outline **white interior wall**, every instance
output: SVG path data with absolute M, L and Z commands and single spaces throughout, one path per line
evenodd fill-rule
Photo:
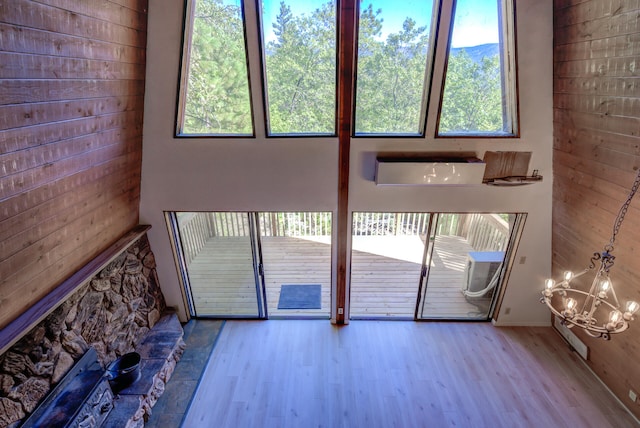
M 516 139 L 413 139 L 409 140 L 353 139 L 351 147 L 350 211 L 495 212 L 525 212 L 529 214 L 498 319 L 498 325 L 548 325 L 550 318 L 545 306 L 537 303 L 544 278 L 549 276 L 551 263 L 552 120 L 552 3 L 533 0 L 517 0 L 518 60 L 521 137 Z M 338 139 L 207 139 L 173 139 L 181 40 L 183 3 L 172 0 L 154 0 L 149 6 L 142 180 L 140 222 L 153 225 L 149 237 L 157 262 L 159 279 L 168 304 L 177 308 L 183 320 L 186 315 L 163 211 L 336 211 L 338 182 Z M 486 150 L 515 150 L 532 152 L 531 167 L 544 176 L 543 182 L 521 187 L 505 188 L 481 185 L 456 187 L 398 186 L 388 187 L 376 186 L 373 180 L 376 155 L 385 153 L 474 152 L 481 158 Z

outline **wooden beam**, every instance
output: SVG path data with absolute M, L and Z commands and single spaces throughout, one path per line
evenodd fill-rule
M 346 305 L 347 285 L 347 276 L 349 225 L 350 220 L 348 203 L 349 181 L 350 146 L 352 123 L 353 92 L 355 73 L 355 64 L 357 4 L 356 0 L 345 0 L 337 2 L 339 7 L 338 16 L 338 62 L 339 66 L 338 75 L 338 125 L 339 159 L 338 199 L 337 214 L 337 254 L 336 307 L 335 322 L 343 325 L 348 317 Z

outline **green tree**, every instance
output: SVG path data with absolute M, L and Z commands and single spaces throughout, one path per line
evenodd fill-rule
M 276 18 L 276 22 L 272 24 L 275 36 L 277 37 L 277 41 L 274 44 L 275 47 L 281 47 L 284 43 L 284 39 L 288 37 L 289 29 L 289 25 L 292 19 L 291 9 L 283 0 L 280 4 L 280 9 L 278 14 Z
M 418 27 L 413 19 L 406 17 L 401 32 L 389 34 L 385 41 L 376 41 L 382 21 L 378 17 L 380 10 L 373 13 L 372 8 L 368 8 L 363 15 L 364 31 L 360 30 L 359 41 L 357 80 L 356 119 L 356 133 L 391 133 L 416 134 L 420 132 L 420 121 L 428 46 L 427 27 Z
M 270 132 L 276 134 L 331 134 L 335 132 L 336 116 L 336 0 L 329 0 L 309 15 L 295 16 L 285 1 L 280 1 L 278 14 L 271 25 L 274 37 L 265 47 L 268 111 Z M 421 129 L 425 91 L 427 57 L 429 50 L 428 28 L 406 17 L 401 30 L 382 39 L 382 10 L 369 5 L 361 10 L 359 22 L 355 128 L 357 133 L 392 134 L 419 134 Z M 222 0 L 197 0 L 192 36 L 186 93 L 184 133 L 250 134 L 253 129 L 242 17 L 238 6 L 224 4 Z M 439 128 L 440 133 L 499 132 L 503 130 L 503 106 L 499 58 L 496 54 L 476 62 L 463 50 L 449 57 Z
M 336 77 L 336 1 L 330 1 L 314 11 L 310 16 L 291 16 L 289 7 L 282 2 L 274 27 L 278 39 L 267 44 L 266 66 L 270 127 L 271 133 L 335 133 Z
M 224 5 L 221 0 L 198 0 L 194 16 L 184 116 L 183 133 L 239 134 L 252 134 L 252 124 L 243 29 L 239 7 L 230 5 Z
M 503 109 L 499 55 L 483 57 L 480 62 L 474 62 L 463 48 L 457 53 L 449 57 L 442 103 L 439 133 L 495 132 L 503 132 Z

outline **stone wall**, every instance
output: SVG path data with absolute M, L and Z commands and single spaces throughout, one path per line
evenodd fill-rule
M 158 284 L 155 269 L 155 260 L 146 236 L 144 235 L 84 285 L 0 357 L 0 427 L 11 427 L 19 425 L 19 421 L 32 412 L 49 391 L 87 350 L 91 346 L 97 350 L 100 362 L 105 366 L 123 354 L 133 351 L 140 341 L 156 323 L 165 309 L 165 303 Z

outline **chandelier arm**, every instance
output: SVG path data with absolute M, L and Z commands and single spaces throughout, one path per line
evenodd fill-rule
M 607 328 L 607 324 L 597 325 L 597 320 L 587 316 L 582 313 L 577 313 L 572 316 L 568 316 L 556 309 L 551 302 L 552 297 L 543 295 L 540 301 L 545 304 L 554 315 L 560 318 L 563 324 L 570 328 L 575 326 L 579 327 L 592 337 L 604 338 L 606 340 L 610 340 L 610 334 L 620 333 L 627 330 L 629 326 L 628 320 L 623 320 L 614 328 Z M 554 287 L 553 292 L 562 293 L 570 292 L 580 294 L 587 296 L 588 292 L 577 289 L 566 290 L 561 288 Z M 602 300 L 599 302 L 613 310 L 618 309 L 607 301 Z
M 594 316 L 595 312 L 602 301 L 596 296 L 597 297 L 592 297 L 593 300 L 588 312 L 587 311 L 583 311 L 582 313 L 585 318 L 590 321 L 591 324 L 594 325 L 597 323 L 597 319 Z
M 615 307 L 619 309 L 621 306 L 618 300 L 615 291 L 615 287 L 614 289 L 613 284 L 611 284 L 610 290 L 613 297 L 613 301 L 615 302 Z
M 583 293 L 587 296 L 586 297 L 582 305 L 580 312 L 583 313 L 585 312 L 588 305 L 590 309 L 589 311 L 592 315 L 597 305 L 598 299 L 596 290 L 598 285 L 600 281 L 601 275 L 604 271 L 604 259 L 602 259 L 600 266 L 593 280 L 590 288 L 588 293 L 575 290 L 575 291 Z
M 595 266 L 586 268 L 582 271 L 576 274 L 574 274 L 572 279 L 578 278 L 579 277 L 583 275 L 591 270 L 596 266 L 594 265 Z
M 585 270 L 587 271 L 595 268 L 596 264 L 596 261 L 598 261 L 602 258 L 602 254 L 599 252 L 594 252 L 592 258 L 591 256 L 589 267 Z
M 609 252 L 613 251 L 615 240 L 620 229 L 622 223 L 627 212 L 629 206 L 635 194 L 640 186 L 640 168 L 638 168 L 638 172 L 634 181 L 627 199 L 623 204 L 620 209 L 614 223 L 612 234 L 610 241 L 605 247 L 605 252 Z
M 560 289 L 555 289 L 552 291 L 557 292 L 563 291 L 567 292 L 581 294 L 587 296 L 588 292 L 583 290 L 577 289 L 562 290 Z M 612 303 L 602 300 L 601 299 L 601 303 L 607 306 L 612 309 L 617 309 Z

